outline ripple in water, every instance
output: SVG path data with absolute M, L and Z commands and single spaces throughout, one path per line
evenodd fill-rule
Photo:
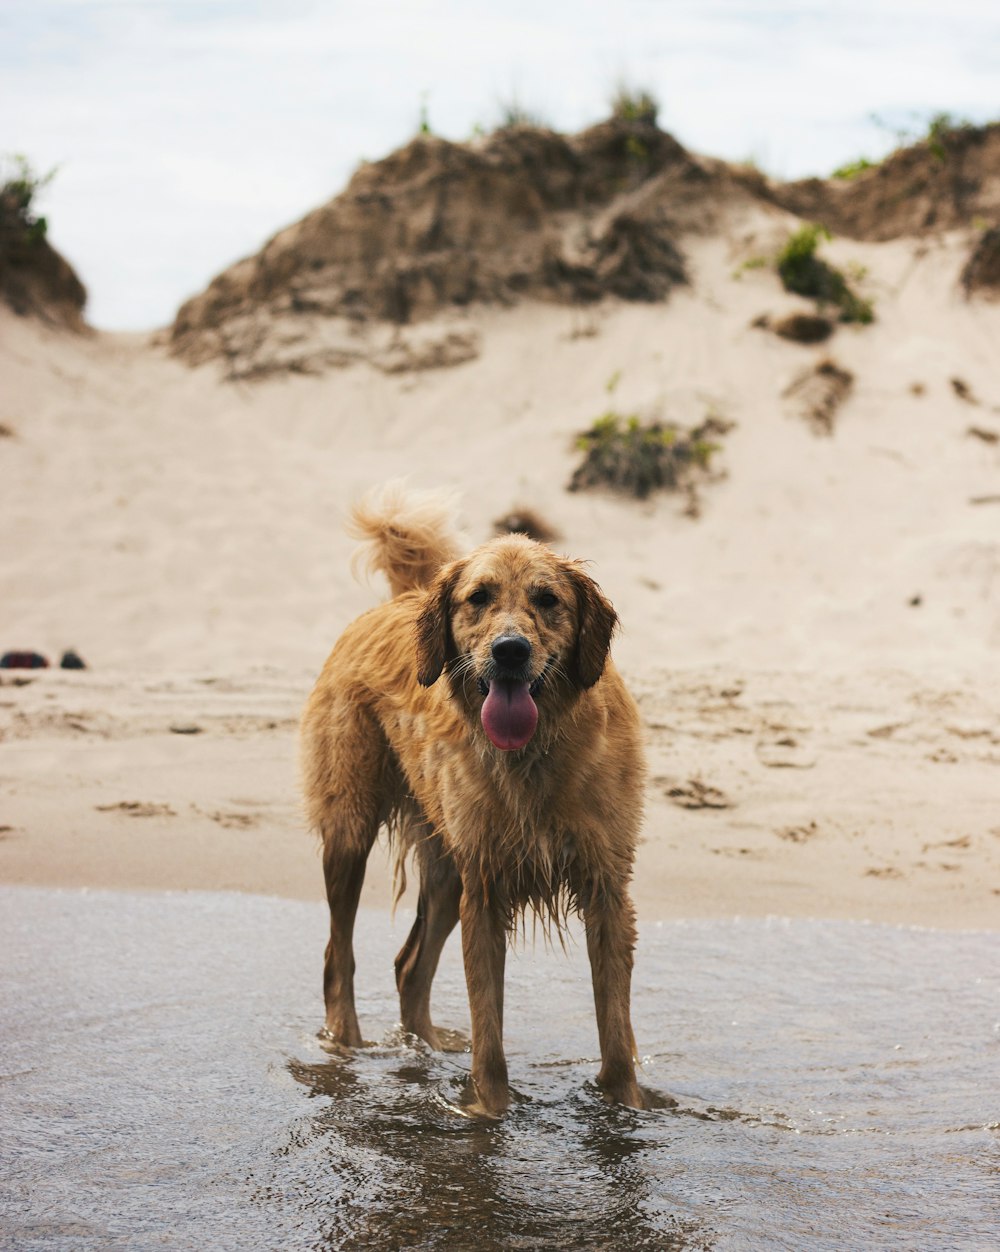
M 508 960 L 506 1035 L 514 1102 L 502 1123 L 484 1123 L 461 1115 L 468 1055 L 433 1053 L 398 1032 L 391 963 L 410 921 L 363 913 L 357 934 L 359 1014 L 372 1046 L 353 1054 L 327 1053 L 317 1038 L 325 912 L 318 906 L 237 896 L 65 893 L 0 888 L 0 1011 L 0 1247 L 7 1249 L 416 1249 L 925 1248 L 997 1246 L 1000 1181 L 1000 941 L 995 934 L 935 932 L 822 922 L 712 922 L 642 926 L 632 1012 L 644 1059 L 641 1081 L 658 1106 L 646 1113 L 606 1106 L 595 1085 L 597 1046 L 585 951 L 526 951 Z M 468 1029 L 458 941 L 451 941 L 435 989 L 435 1016 L 446 1026 Z

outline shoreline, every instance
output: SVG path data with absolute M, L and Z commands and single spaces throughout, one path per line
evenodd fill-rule
M 642 922 L 780 917 L 924 927 L 937 930 L 1000 930 L 1000 826 L 993 806 L 1000 745 L 989 705 L 975 678 L 932 687 L 908 683 L 906 674 L 813 675 L 806 705 L 800 675 L 715 668 L 653 672 L 631 682 L 646 724 L 649 766 L 647 813 L 631 892 Z M 137 891 L 224 891 L 323 902 L 319 843 L 304 827 L 297 794 L 296 731 L 302 686 L 299 675 L 213 679 L 48 673 L 17 687 L 8 677 L 0 688 L 4 776 L 0 839 L 0 883 L 40 887 Z M 388 911 L 394 901 L 389 856 L 372 849 L 361 906 Z M 401 907 L 413 907 L 412 880 Z

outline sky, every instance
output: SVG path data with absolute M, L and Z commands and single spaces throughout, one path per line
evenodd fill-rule
M 87 316 L 103 329 L 140 330 L 169 324 L 180 304 L 230 263 L 259 249 L 270 236 L 342 190 L 360 161 L 381 158 L 416 134 L 424 110 L 433 132 L 458 141 L 494 124 L 513 100 L 558 130 L 572 132 L 603 118 L 617 82 L 652 91 L 660 103 L 660 124 L 694 152 L 755 163 L 779 178 L 826 173 L 857 156 L 880 157 L 942 110 L 978 122 L 1000 118 L 1000 2 L 996 0 L 773 0 L 503 0 L 359 0 L 0 0 L 0 155 L 24 154 L 39 174 L 57 168 L 40 201 L 54 245 L 73 263 L 90 293 Z

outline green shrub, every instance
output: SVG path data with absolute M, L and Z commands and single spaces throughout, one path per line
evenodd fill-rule
M 624 83 L 619 83 L 611 99 L 612 118 L 621 121 L 656 125 L 659 112 L 659 103 L 650 91 L 643 89 L 635 89 Z
M 56 171 L 40 176 L 35 173 L 24 155 L 14 155 L 0 163 L 0 226 L 5 237 L 17 238 L 19 242 L 34 243 L 46 239 L 48 225 L 47 219 L 36 211 L 36 202 L 39 192 L 52 180 Z
M 695 505 L 694 491 L 697 480 L 708 473 L 712 456 L 721 446 L 711 438 L 728 432 L 729 424 L 711 416 L 693 429 L 685 431 L 678 427 L 656 421 L 643 424 L 637 415 L 625 415 L 609 410 L 595 420 L 591 427 L 577 438 L 576 446 L 584 458 L 571 477 L 569 491 L 601 486 L 644 500 L 653 490 L 685 490 Z
M 637 136 L 633 134 L 627 137 L 625 144 L 626 153 L 633 162 L 644 163 L 649 160 L 649 150 L 646 144 Z
M 872 305 L 852 291 L 844 275 L 815 254 L 822 240 L 831 238 L 830 232 L 821 224 L 805 223 L 789 239 L 777 259 L 777 269 L 785 289 L 793 293 L 813 298 L 822 303 L 832 304 L 840 310 L 839 321 L 869 324 L 875 319 Z
M 949 139 L 961 132 L 969 130 L 973 124 L 966 119 L 960 118 L 947 112 L 939 112 L 930 118 L 925 138 L 932 155 L 941 162 L 947 159 L 947 146 Z
M 846 181 L 852 180 L 860 174 L 869 169 L 876 168 L 877 164 L 865 157 L 860 157 L 839 167 L 832 172 L 831 178 Z

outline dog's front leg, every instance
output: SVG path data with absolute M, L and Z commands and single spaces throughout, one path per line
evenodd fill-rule
M 630 991 L 636 933 L 634 907 L 626 894 L 595 891 L 584 913 L 588 953 L 591 964 L 597 1022 L 602 1061 L 597 1081 L 609 1101 L 637 1108 L 647 1107 L 636 1081 L 635 1062 L 636 1047 L 630 1019 Z
M 508 1076 L 503 1047 L 503 1011 L 506 927 L 500 914 L 485 895 L 481 885 L 477 884 L 470 890 L 467 885 L 463 890 L 460 909 L 462 942 L 472 1028 L 472 1077 L 477 1100 L 469 1106 L 471 1111 L 494 1117 L 502 1115 L 509 1105 Z

